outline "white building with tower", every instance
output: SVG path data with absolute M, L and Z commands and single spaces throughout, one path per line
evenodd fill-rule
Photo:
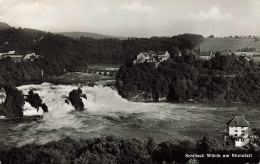
M 224 142 L 226 143 L 228 142 L 233 144 L 234 146 L 239 147 L 244 146 L 250 142 L 250 138 L 249 134 L 250 130 L 250 125 L 248 121 L 246 120 L 245 120 L 244 116 L 236 116 L 228 122 L 227 121 L 228 131 L 229 132 L 224 135 Z

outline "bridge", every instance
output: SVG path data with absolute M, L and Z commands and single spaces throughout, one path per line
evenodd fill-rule
M 109 68 L 105 69 L 94 68 L 90 68 L 86 70 L 87 73 L 99 75 L 114 77 L 117 75 L 118 69 L 119 68 L 107 69 Z

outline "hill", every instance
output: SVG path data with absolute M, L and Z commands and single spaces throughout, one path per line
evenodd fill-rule
M 202 52 L 203 51 L 222 51 L 229 50 L 236 51 L 240 49 L 248 47 L 251 48 L 256 48 L 257 50 L 257 44 L 260 44 L 259 42 L 255 43 L 253 37 L 252 39 L 246 38 L 241 39 L 231 38 L 205 38 L 204 42 L 201 45 Z
M 107 35 L 104 35 L 95 33 L 83 32 L 63 32 L 58 34 L 62 35 L 76 39 L 78 39 L 83 36 L 84 37 L 89 37 L 95 39 L 103 39 L 114 38 L 118 38 L 116 37 L 111 36 Z
M 0 22 L 0 30 L 11 28 L 11 26 L 6 23 L 2 22 Z

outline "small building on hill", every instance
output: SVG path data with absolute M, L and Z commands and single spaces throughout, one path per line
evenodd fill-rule
M 152 51 L 148 51 L 146 52 L 142 52 L 138 54 L 136 58 L 133 62 L 133 64 L 144 63 L 146 62 L 151 63 L 155 63 L 156 67 L 162 62 L 169 59 L 170 57 L 170 53 L 169 55 L 168 51 L 160 51 L 156 52 Z
M 38 58 L 41 56 L 34 54 L 36 53 L 29 53 L 31 54 L 26 54 L 23 59 L 24 60 L 29 60 L 33 61 L 33 60 Z
M 0 104 L 4 103 L 6 99 L 6 91 L 2 86 L 0 89 Z
M 250 131 L 250 125 L 248 121 L 246 120 L 245 120 L 244 116 L 235 116 L 234 118 L 227 122 L 227 125 L 228 131 L 224 136 L 224 141 L 226 145 L 228 141 L 229 144 L 236 146 L 234 147 L 239 147 L 247 145 L 250 141 L 250 135 L 249 137 Z
M 9 57 L 15 62 L 19 62 L 23 60 L 23 55 L 18 54 L 17 55 L 15 51 L 10 51 L 7 53 L 0 53 L 0 59 L 4 58 Z

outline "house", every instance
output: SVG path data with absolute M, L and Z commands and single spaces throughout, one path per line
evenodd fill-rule
M 155 62 L 156 53 L 153 51 L 149 51 L 147 52 L 142 52 L 138 54 L 136 59 L 134 60 L 134 64 L 138 63 L 151 62 Z
M 200 57 L 199 55 L 200 58 L 205 60 L 209 60 L 215 56 L 213 52 L 211 51 L 204 51 L 200 52 Z
M 30 53 L 32 54 L 26 54 L 23 59 L 24 60 L 32 60 L 33 62 L 34 58 L 39 58 L 40 56 L 39 55 L 35 55 L 35 53 Z
M 160 51 L 156 52 L 152 51 L 148 51 L 146 52 L 142 52 L 138 54 L 136 58 L 133 62 L 133 64 L 142 63 L 148 62 L 149 63 L 155 63 L 156 67 L 158 66 L 160 62 L 167 60 L 170 58 L 170 53 L 169 55 L 168 51 Z
M 0 93 L 0 104 L 4 103 L 4 102 L 6 98 L 6 90 L 2 87 L 1 86 Z
M 247 145 L 250 141 L 250 135 L 249 137 L 250 130 L 250 126 L 249 122 L 245 120 L 244 116 L 235 116 L 234 118 L 227 122 L 228 131 L 229 132 L 224 135 L 224 140 L 225 142 L 229 142 L 236 147 L 239 147 Z
M 170 55 L 167 50 L 166 52 L 164 51 L 158 51 L 157 54 L 157 56 L 160 61 L 161 62 L 166 60 L 171 57 L 170 56 Z
M 19 61 L 23 60 L 23 55 L 16 54 L 15 51 L 10 51 L 7 53 L 0 53 L 0 59 L 4 58 L 9 57 L 15 62 L 21 62 Z
M 232 55 L 232 52 L 224 51 L 219 53 L 223 56 L 228 56 Z

